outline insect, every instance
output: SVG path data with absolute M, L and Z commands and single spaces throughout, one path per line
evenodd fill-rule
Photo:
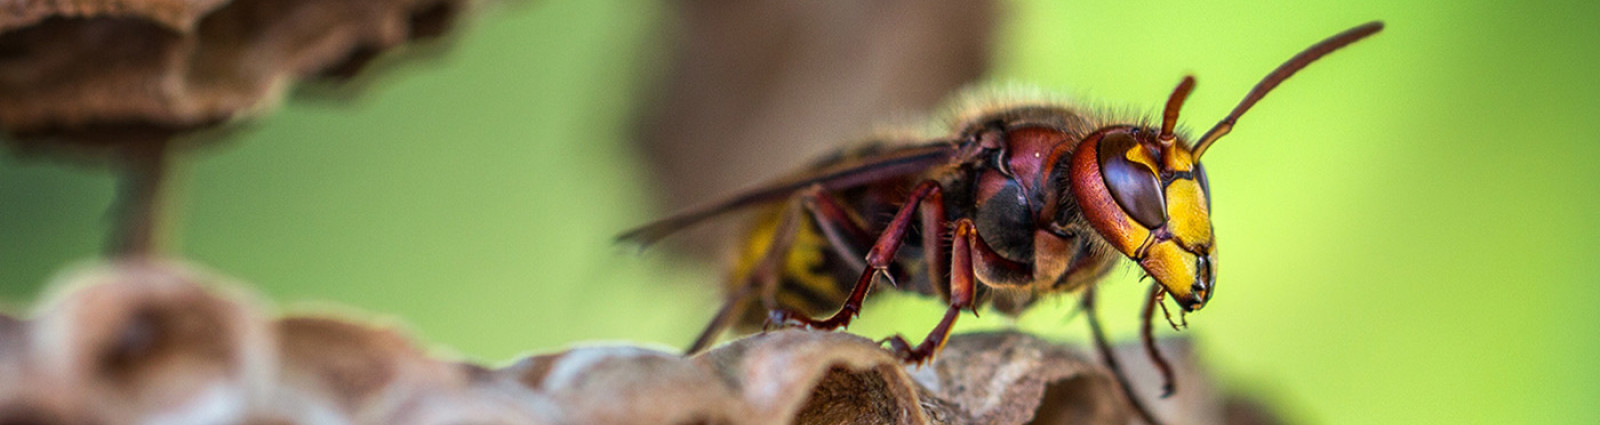
M 749 235 L 724 306 L 689 350 L 701 351 L 734 324 L 798 326 L 828 330 L 847 327 L 878 280 L 947 301 L 947 310 L 932 331 L 916 346 L 897 334 L 884 341 L 902 360 L 919 364 L 939 352 L 960 312 L 984 305 L 1014 315 L 1045 294 L 1078 292 L 1102 357 L 1128 392 L 1127 382 L 1114 363 L 1094 311 L 1095 283 L 1125 257 L 1154 279 L 1143 313 L 1145 346 L 1172 391 L 1171 371 L 1152 343 L 1153 309 L 1169 296 L 1184 314 L 1202 309 L 1215 295 L 1217 246 L 1210 218 L 1210 187 L 1201 158 L 1217 140 L 1229 133 L 1241 116 L 1284 80 L 1325 55 L 1380 31 L 1384 24 L 1374 21 L 1332 36 L 1300 52 L 1262 79 L 1226 117 L 1196 140 L 1175 132 L 1179 111 L 1196 83 L 1186 76 L 1168 98 L 1158 125 L 1055 102 L 990 103 L 956 115 L 942 133 L 931 137 L 877 137 L 864 147 L 827 158 L 796 174 L 714 204 L 654 222 L 623 234 L 619 239 L 646 245 L 704 220 L 749 207 L 764 207 Z M 1130 391 L 1129 396 L 1146 420 L 1154 423 Z M 759 302 L 766 317 L 746 310 Z

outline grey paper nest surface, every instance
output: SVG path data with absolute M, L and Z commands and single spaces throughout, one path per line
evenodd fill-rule
M 936 362 L 920 368 L 904 366 L 871 341 L 845 333 L 782 331 L 742 339 L 693 357 L 629 345 L 586 346 L 528 358 L 498 369 L 436 358 L 400 331 L 346 320 L 321 317 L 269 317 L 251 295 L 204 273 L 173 263 L 125 262 L 78 273 L 28 319 L 0 319 L 0 423 L 61 424 L 144 423 L 201 424 L 915 424 L 1130 423 L 1132 418 L 1111 376 L 1097 363 L 1073 350 L 1018 333 L 965 334 L 954 337 Z M 1176 400 L 1157 403 L 1158 413 L 1176 423 L 1228 423 L 1223 404 L 1186 362 L 1180 361 L 1182 391 Z M 1187 358 L 1184 344 L 1168 344 L 1180 358 Z
M 22 148 L 48 147 L 37 140 L 68 139 L 79 143 L 72 148 L 99 148 L 163 138 L 261 112 L 298 80 L 323 76 L 348 77 L 375 56 L 413 39 L 440 35 L 469 0 L 87 0 L 17 1 L 0 1 L 0 130 L 17 137 Z

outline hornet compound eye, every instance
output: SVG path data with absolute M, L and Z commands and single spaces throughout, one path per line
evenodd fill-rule
M 1148 229 L 1160 228 L 1167 220 L 1165 200 L 1160 182 L 1151 165 L 1139 162 L 1129 158 L 1152 158 L 1143 154 L 1144 148 L 1128 132 L 1113 132 L 1103 137 L 1098 148 L 1098 160 L 1105 183 L 1113 198 L 1123 211 Z

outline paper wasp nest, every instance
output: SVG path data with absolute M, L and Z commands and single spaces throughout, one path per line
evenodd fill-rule
M 262 112 L 298 80 L 315 77 L 348 77 L 378 54 L 412 39 L 440 35 L 469 0 L 61 0 L 53 1 L 0 1 L 0 130 L 18 138 L 12 141 L 22 148 L 65 147 L 55 141 L 70 140 L 73 148 L 97 155 L 104 148 L 162 139 Z
M 526 358 L 499 369 L 436 358 L 401 332 L 343 319 L 320 317 L 267 317 L 252 296 L 178 264 L 128 261 L 76 274 L 28 319 L 0 319 L 0 423 L 59 424 L 155 423 L 172 424 L 982 424 L 1065 423 L 1124 424 L 1133 420 L 1111 376 L 1096 362 L 1072 350 L 1016 332 L 956 335 L 935 363 L 920 368 L 903 366 L 871 341 L 845 333 L 781 331 L 735 341 L 694 357 L 626 345 L 590 346 Z M 1189 362 L 1180 361 L 1181 392 L 1174 399 L 1155 403 L 1159 414 L 1174 423 L 1226 423 L 1246 417 L 1230 411 Z M 1185 343 L 1165 347 L 1180 360 L 1189 358 Z M 1138 347 L 1129 347 L 1121 357 L 1135 360 Z M 1134 379 L 1155 379 L 1137 372 Z

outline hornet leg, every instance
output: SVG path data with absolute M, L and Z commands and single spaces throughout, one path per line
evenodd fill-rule
M 1146 352 L 1152 362 L 1156 365 L 1162 376 L 1164 381 L 1162 399 L 1170 396 L 1175 392 L 1173 370 L 1155 343 L 1153 327 L 1153 316 L 1156 306 L 1162 301 L 1163 289 L 1159 284 L 1152 284 L 1144 310 L 1141 337 Z
M 1090 327 L 1096 347 L 1105 365 L 1116 379 L 1124 394 L 1135 411 L 1144 422 L 1153 425 L 1160 425 L 1148 409 L 1133 390 L 1126 375 L 1121 370 L 1107 341 L 1098 319 L 1098 314 L 1095 308 L 1095 288 L 1091 286 L 1085 290 L 1082 300 L 1082 305 Z
M 925 181 L 918 185 L 887 227 L 880 235 L 866 257 L 866 266 L 841 309 L 829 318 L 822 320 L 811 319 L 803 314 L 779 307 L 771 310 L 768 321 L 774 324 L 795 324 L 814 329 L 830 330 L 846 327 L 853 318 L 859 315 L 861 306 L 877 275 L 881 274 L 888 275 L 888 270 L 912 222 L 912 215 L 921 205 L 923 214 L 942 214 L 942 198 L 939 185 L 934 181 Z M 942 228 L 924 229 L 924 233 L 939 232 Z M 940 205 L 941 207 L 929 207 L 933 205 Z
M 952 244 L 950 263 L 952 274 L 949 280 L 950 303 L 942 320 L 925 338 L 919 345 L 913 347 L 899 334 L 884 340 L 890 344 L 896 355 L 905 362 L 920 365 L 935 355 L 946 343 L 952 326 L 962 309 L 973 308 L 976 288 L 973 258 L 973 247 L 977 239 L 976 227 L 970 219 L 963 218 L 957 221 Z

